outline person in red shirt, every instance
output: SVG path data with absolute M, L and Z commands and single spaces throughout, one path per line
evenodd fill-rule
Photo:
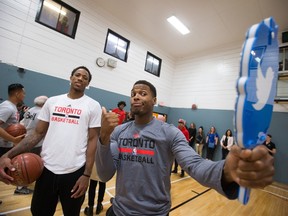
M 181 130 L 181 131 L 184 135 L 187 141 L 187 145 L 189 142 L 189 132 L 186 127 L 186 125 L 185 127 L 186 121 L 183 119 L 179 119 L 178 122 L 178 129 Z M 178 164 L 176 160 L 175 158 L 174 170 L 173 168 L 172 174 L 173 173 L 177 173 L 178 171 Z M 179 176 L 184 177 L 184 171 L 185 170 L 181 169 L 181 175 Z
M 119 101 L 117 105 L 118 107 L 113 109 L 112 112 L 117 113 L 115 114 L 119 114 L 118 115 L 119 120 L 118 125 L 122 124 L 125 119 L 126 115 L 126 113 L 124 109 L 125 105 L 126 107 L 126 102 L 124 101 Z
M 185 127 L 186 121 L 183 119 L 179 119 L 178 122 L 178 127 L 184 135 L 188 142 L 189 142 L 189 132 L 186 127 L 186 125 Z
M 64 16 L 61 20 L 58 21 L 56 28 L 57 30 L 63 33 L 68 34 L 69 26 L 68 21 L 68 17 Z

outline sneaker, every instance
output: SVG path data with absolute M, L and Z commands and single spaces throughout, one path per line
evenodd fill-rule
M 96 211 L 96 215 L 101 214 L 99 213 L 103 210 L 103 206 L 100 202 L 98 205 L 97 203 Z
M 93 207 L 86 207 L 84 210 L 84 214 L 88 216 L 92 216 L 93 214 Z
M 173 171 L 170 172 L 172 173 L 178 173 L 178 171 L 177 170 L 173 170 Z
M 33 193 L 33 190 L 30 189 L 26 187 L 22 187 L 21 189 L 16 188 L 14 192 L 14 194 L 20 194 L 27 195 Z
M 110 204 L 113 204 L 114 197 L 111 197 L 110 200 Z
M 180 177 L 184 177 L 184 171 L 181 171 Z

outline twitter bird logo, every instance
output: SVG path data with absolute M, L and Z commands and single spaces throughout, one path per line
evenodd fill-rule
M 266 72 L 266 76 L 263 75 L 261 67 L 259 62 L 257 70 L 256 87 L 256 96 L 258 100 L 253 106 L 255 110 L 262 110 L 268 101 L 270 95 L 271 89 L 273 85 L 274 72 L 272 68 L 270 67 L 269 66 Z

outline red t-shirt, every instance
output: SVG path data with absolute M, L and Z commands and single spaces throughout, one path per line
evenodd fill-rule
M 189 143 L 189 133 L 185 126 L 181 127 L 183 128 L 178 127 L 184 135 Z
M 118 116 L 119 120 L 118 125 L 122 124 L 125 119 L 126 115 L 126 112 L 123 110 L 118 109 L 120 108 L 116 108 L 111 111 L 115 113 L 119 115 Z

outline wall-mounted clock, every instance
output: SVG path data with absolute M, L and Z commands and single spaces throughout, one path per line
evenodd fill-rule
M 100 57 L 96 59 L 96 63 L 99 67 L 103 67 L 105 64 L 105 60 L 102 58 Z

